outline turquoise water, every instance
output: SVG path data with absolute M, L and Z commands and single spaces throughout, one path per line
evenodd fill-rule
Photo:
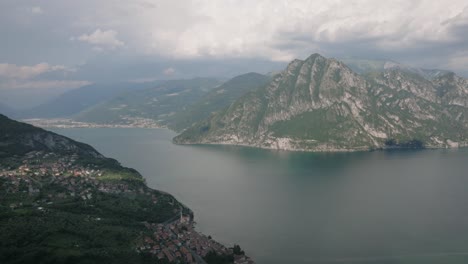
M 57 129 L 56 132 L 90 144 L 107 156 L 118 159 L 123 165 L 135 168 L 143 174 L 149 186 L 169 192 L 194 211 L 198 230 L 228 245 L 237 243 L 260 264 L 274 263 L 468 263 L 468 150 L 436 150 L 322 154 L 274 151 L 224 146 L 177 146 L 170 142 L 175 133 L 162 129 Z

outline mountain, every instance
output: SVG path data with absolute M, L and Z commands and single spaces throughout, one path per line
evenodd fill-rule
M 69 91 L 46 103 L 30 109 L 19 112 L 18 116 L 22 118 L 51 118 L 68 117 L 78 113 L 88 108 L 113 97 L 120 93 L 152 87 L 158 83 L 124 83 L 102 84 L 92 84 Z
M 170 128 L 179 131 L 189 127 L 193 124 L 209 117 L 213 113 L 223 109 L 232 103 L 246 93 L 259 87 L 267 84 L 271 77 L 256 73 L 248 73 L 232 78 L 218 87 L 210 91 L 198 101 L 183 110 L 178 112 L 166 120 L 165 124 Z
M 468 110 L 467 106 L 468 82 L 452 73 L 439 75 L 430 80 L 418 74 L 395 67 L 378 72 L 360 75 L 338 60 L 326 58 L 318 54 L 314 54 L 305 60 L 294 60 L 267 85 L 245 95 L 212 117 L 196 124 L 173 139 L 176 144 L 227 144 L 251 146 L 264 148 L 313 151 L 349 151 L 385 148 L 428 147 L 447 147 L 466 146 L 468 142 Z
M 88 145 L 30 125 L 12 120 L 0 114 L 0 203 L 0 263 L 103 263 L 154 263 L 154 260 L 142 258 L 135 250 L 136 244 L 142 235 L 150 233 L 141 221 L 161 223 L 178 217 L 181 209 L 189 213 L 170 195 L 148 188 L 140 174 L 133 169 L 122 167 L 116 160 L 107 158 Z M 159 200 L 156 205 L 154 199 Z
M 1 114 L 0 115 L 0 140 L 1 144 L 0 151 L 0 157 L 8 157 L 16 155 L 24 155 L 32 151 L 43 151 L 66 155 L 67 154 L 76 154 L 84 157 L 99 158 L 105 158 L 90 146 L 42 129 L 28 124 L 15 121 Z
M 128 122 L 128 119 L 137 118 L 144 118 L 154 120 L 162 124 L 169 117 L 180 111 L 184 110 L 186 106 L 191 104 L 197 101 L 201 98 L 209 91 L 221 84 L 218 80 L 210 78 L 194 78 L 196 79 L 178 80 L 173 80 L 164 82 L 154 87 L 130 92 L 122 93 L 104 102 L 83 111 L 73 117 L 74 120 L 85 122 L 89 122 L 107 124 L 120 124 Z
M 14 116 L 16 111 L 11 108 L 8 106 L 4 104 L 0 103 L 0 114 L 3 114 L 9 116 Z
M 376 60 L 357 59 L 346 58 L 339 60 L 344 63 L 351 69 L 355 72 L 359 74 L 367 74 L 375 72 L 383 72 L 387 70 L 394 69 L 400 69 L 401 71 L 405 71 L 417 74 L 426 79 L 431 80 L 437 77 L 450 73 L 449 71 L 436 69 L 425 69 L 414 67 L 409 66 L 390 60 L 382 60 L 374 59 Z

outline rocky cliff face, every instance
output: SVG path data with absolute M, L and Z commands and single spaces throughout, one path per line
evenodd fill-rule
M 416 139 L 428 147 L 446 147 L 465 146 L 468 141 L 467 127 L 468 123 L 467 93 L 468 87 L 467 81 L 451 73 L 436 75 L 433 79 L 396 67 L 390 67 L 382 72 L 360 75 L 354 72 L 340 61 L 325 58 L 316 53 L 305 60 L 294 60 L 266 86 L 244 96 L 208 120 L 198 123 L 175 138 L 174 142 L 184 144 L 198 143 L 243 145 L 277 149 L 319 151 L 350 151 L 389 147 L 389 142 L 397 142 L 396 146 L 404 146 L 406 142 Z

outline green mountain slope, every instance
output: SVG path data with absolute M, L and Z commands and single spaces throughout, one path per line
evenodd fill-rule
M 233 78 L 224 83 L 220 86 L 210 91 L 197 102 L 191 105 L 184 110 L 179 112 L 167 119 L 165 123 L 168 127 L 177 131 L 190 127 L 191 125 L 208 117 L 212 114 L 228 106 L 240 97 L 246 93 L 266 84 L 270 79 L 270 77 L 256 73 L 247 73 Z
M 121 83 L 112 83 L 92 84 L 69 91 L 48 102 L 33 108 L 16 112 L 16 117 L 23 118 L 58 118 L 69 117 L 95 105 L 110 99 L 121 93 L 139 90 L 152 87 L 157 84 L 155 82 L 151 83 L 130 83 L 125 82 Z
M 103 159 L 105 158 L 90 146 L 70 139 L 28 124 L 15 121 L 5 116 L 0 114 L 0 158 L 5 157 L 9 157 L 15 155 L 24 155 L 32 151 L 41 151 L 54 152 L 58 154 L 77 154 L 83 157 L 92 158 Z
M 180 209 L 188 212 L 170 195 L 146 187 L 142 176 L 135 170 L 123 167 L 116 161 L 103 156 L 90 146 L 27 124 L 19 123 L 0 114 L 0 263 L 154 263 L 154 259 L 145 257 L 135 251 L 136 245 L 143 234 L 150 233 L 142 222 L 160 223 L 178 217 Z
M 182 110 L 187 106 L 198 100 L 209 91 L 220 84 L 218 80 L 209 78 L 195 78 L 197 79 L 167 81 L 155 87 L 120 94 L 111 99 L 79 113 L 72 118 L 78 121 L 108 124 L 126 124 L 130 118 L 145 118 L 154 120 L 162 124 L 167 118 Z
M 324 58 L 317 53 L 304 60 L 293 60 L 282 73 L 275 76 L 269 84 L 244 96 L 211 118 L 198 123 L 175 138 L 173 142 L 183 144 L 232 144 L 277 149 L 320 151 L 342 151 L 363 150 L 390 147 L 412 147 L 415 141 L 417 146 L 438 147 L 464 146 L 468 143 L 466 96 L 468 92 L 467 81 L 452 74 L 444 74 L 431 81 L 418 74 L 397 67 L 364 75 L 357 74 L 340 61 Z

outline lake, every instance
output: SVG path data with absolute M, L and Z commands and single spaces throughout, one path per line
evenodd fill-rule
M 176 133 L 163 129 L 103 129 L 55 129 L 54 131 L 77 140 L 88 143 L 105 155 L 119 160 L 123 165 L 137 169 L 146 179 L 150 187 L 169 192 L 194 211 L 198 230 L 227 245 L 239 244 L 258 264 L 298 263 L 468 263 L 468 150 L 380 151 L 356 153 L 308 153 L 262 150 L 252 148 L 225 146 L 180 146 L 170 143 Z

